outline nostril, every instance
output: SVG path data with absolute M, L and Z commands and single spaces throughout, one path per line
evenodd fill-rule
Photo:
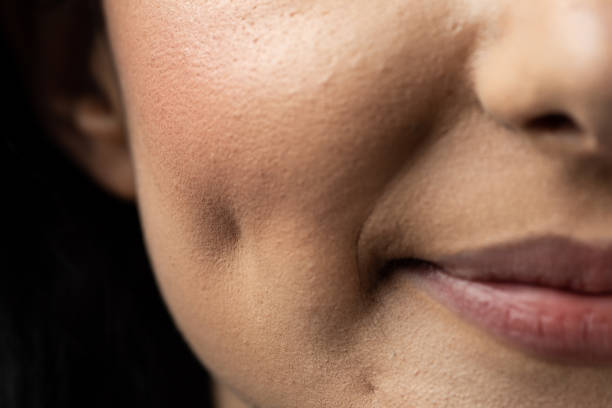
M 580 130 L 580 128 L 576 122 L 572 118 L 565 114 L 561 113 L 551 113 L 549 114 L 539 116 L 526 122 L 525 127 L 526 129 L 538 132 L 576 132 Z

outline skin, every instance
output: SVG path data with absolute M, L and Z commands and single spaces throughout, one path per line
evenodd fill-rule
M 116 177 L 132 180 L 149 254 L 164 297 L 181 332 L 214 378 L 219 407 L 568 407 L 608 407 L 612 405 L 612 368 L 552 362 L 508 347 L 461 320 L 419 290 L 411 277 L 396 271 L 383 278 L 379 269 L 393 257 L 432 258 L 457 251 L 540 234 L 559 234 L 591 242 L 611 238 L 612 75 L 612 3 L 606 0 L 397 0 L 243 1 L 105 0 L 104 4 L 130 163 Z M 554 113 L 563 118 L 565 126 L 540 126 L 538 120 Z

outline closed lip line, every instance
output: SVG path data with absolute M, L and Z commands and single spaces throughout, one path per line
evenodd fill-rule
M 559 235 L 545 235 L 459 252 L 429 260 L 449 275 L 471 281 L 515 283 L 547 287 L 590 295 L 612 294 L 612 244 L 594 245 Z

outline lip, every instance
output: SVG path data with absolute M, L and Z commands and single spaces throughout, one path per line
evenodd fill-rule
M 593 364 L 612 364 L 612 245 L 590 245 L 559 236 L 545 236 L 448 255 L 420 265 L 398 262 L 398 269 L 413 273 L 428 294 L 469 322 L 488 332 L 498 339 L 529 354 L 550 359 Z
M 560 236 L 545 236 L 474 250 L 466 251 L 438 258 L 434 261 L 443 267 L 451 275 L 469 280 L 508 282 L 517 282 L 561 289 L 588 294 L 612 293 L 612 245 L 590 245 Z

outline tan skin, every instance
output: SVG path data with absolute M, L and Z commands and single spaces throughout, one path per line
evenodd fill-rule
M 218 408 L 361 407 L 607 407 L 612 406 L 612 367 L 569 364 L 538 358 L 502 344 L 463 321 L 399 276 L 379 277 L 376 261 L 392 254 L 426 259 L 447 253 L 550 232 L 589 241 L 612 238 L 612 168 L 612 3 L 607 0 L 333 0 L 308 1 L 104 0 L 107 30 L 91 51 L 94 76 L 112 106 L 108 109 L 90 97 L 75 101 L 70 112 L 88 147 L 64 135 L 57 138 L 102 185 L 138 204 L 148 250 L 162 293 L 180 330 L 214 379 Z

